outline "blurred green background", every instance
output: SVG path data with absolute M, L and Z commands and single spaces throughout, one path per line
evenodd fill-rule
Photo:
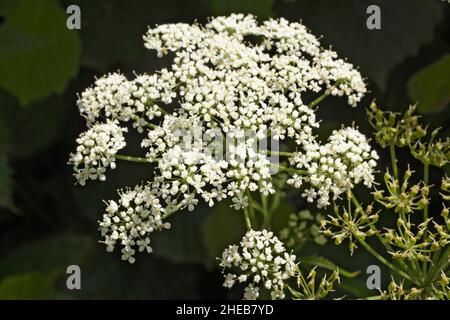
M 324 119 L 319 135 L 327 137 L 332 129 L 355 121 L 363 131 L 370 133 L 365 115 L 365 109 L 374 97 L 383 109 L 402 112 L 414 101 L 420 101 L 419 110 L 430 127 L 442 126 L 442 135 L 449 135 L 450 67 L 450 3 L 438 0 L 203 0 L 194 1 L 174 0 L 99 0 L 95 1 L 43 0 L 0 0 L 0 299 L 19 298 L 142 298 L 163 299 L 178 298 L 201 299 L 240 297 L 240 291 L 225 291 L 215 257 L 229 244 L 239 240 L 245 229 L 241 215 L 234 212 L 224 204 L 212 209 L 201 207 L 193 213 L 175 215 L 170 232 L 163 232 L 154 237 L 154 255 L 138 255 L 135 266 L 121 261 L 119 254 L 106 253 L 103 245 L 98 243 L 97 220 L 101 217 L 104 207 L 102 200 L 116 198 L 116 188 L 135 185 L 150 176 L 148 168 L 135 164 L 122 163 L 117 170 L 111 171 L 105 183 L 91 182 L 86 187 L 74 186 L 71 169 L 66 163 L 70 152 L 74 149 L 76 136 L 86 128 L 76 109 L 77 92 L 81 92 L 94 81 L 94 77 L 118 70 L 130 76 L 136 73 L 149 72 L 168 64 L 143 47 L 142 36 L 150 24 L 172 22 L 205 22 L 208 16 L 228 14 L 234 12 L 253 13 L 262 19 L 269 17 L 284 17 L 292 21 L 301 21 L 317 35 L 324 35 L 323 46 L 331 45 L 341 55 L 359 67 L 371 91 L 357 109 L 349 109 L 341 99 L 330 99 L 319 109 L 319 117 Z M 346 246 L 336 247 L 330 243 L 322 247 L 308 244 L 298 255 L 317 254 L 331 259 L 346 269 L 363 271 L 360 277 L 344 281 L 338 293 L 351 297 L 371 294 L 365 287 L 365 269 L 375 261 L 361 250 L 350 257 Z M 289 213 L 308 207 L 298 195 L 292 194 L 277 212 L 275 229 L 282 225 Z M 81 266 L 82 290 L 68 290 L 65 285 L 67 266 L 72 264 Z M 76 3 L 81 9 L 81 30 L 67 30 L 66 25 L 66 7 Z M 366 29 L 367 7 L 372 4 L 381 6 L 382 30 Z M 431 183 L 438 183 L 442 172 L 434 169 L 431 173 Z M 383 171 L 387 164 L 383 158 L 378 168 Z M 383 273 L 383 283 L 389 280 L 387 273 Z M 406 155 L 400 154 L 403 166 Z M 437 211 L 439 203 L 431 203 Z

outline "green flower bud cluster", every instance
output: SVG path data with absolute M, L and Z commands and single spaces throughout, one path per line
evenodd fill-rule
M 298 289 L 294 289 L 289 286 L 289 289 L 292 295 L 294 300 L 316 300 L 325 298 L 328 294 L 332 292 L 335 284 L 335 282 L 340 283 L 339 270 L 332 271 L 332 274 L 328 275 L 325 274 L 322 278 L 318 278 L 316 268 L 313 268 L 306 277 L 302 273 L 297 264 L 295 270 L 297 277 L 297 285 Z
M 341 244 L 345 239 L 349 239 L 349 249 L 352 255 L 357 246 L 358 239 L 363 240 L 363 241 L 376 233 L 374 226 L 379 219 L 378 212 L 374 212 L 372 205 L 367 206 L 365 210 L 360 206 L 358 206 L 352 210 L 351 206 L 348 208 L 343 207 L 341 208 L 337 205 L 334 206 L 334 215 L 329 215 L 327 219 L 323 220 L 321 224 L 323 230 L 323 234 L 332 238 L 337 245 Z
M 389 172 L 386 172 L 384 176 L 384 180 L 388 195 L 385 195 L 385 190 L 377 190 L 373 193 L 374 199 L 388 209 L 393 209 L 396 213 L 400 212 L 408 214 L 418 210 L 423 210 L 426 205 L 428 205 L 429 187 L 422 181 L 409 187 L 409 180 L 414 172 L 409 169 L 405 171 L 403 181 L 401 185 L 398 180 L 393 177 Z
M 444 177 L 442 180 L 441 188 L 442 192 L 440 194 L 445 201 L 450 201 L 450 178 L 448 177 Z M 447 217 L 448 215 L 448 210 L 446 215 Z
M 369 122 L 375 130 L 375 136 L 377 143 L 381 145 L 384 148 L 392 144 L 393 144 L 399 147 L 404 147 L 412 144 L 419 140 L 426 135 L 427 129 L 422 126 L 419 122 L 419 116 L 413 114 L 417 106 L 414 105 L 409 107 L 408 111 L 401 116 L 400 114 L 389 112 L 385 112 L 379 109 L 375 102 L 372 102 L 367 112 Z
M 372 205 L 364 209 L 352 191 L 347 192 L 347 202 L 343 205 L 335 204 L 335 212 L 322 222 L 322 231 L 324 235 L 332 237 L 339 246 L 345 239 L 349 239 L 349 249 L 352 254 L 357 245 L 361 245 L 379 261 L 389 268 L 395 278 L 382 293 L 374 298 L 400 300 L 421 299 L 449 299 L 450 232 L 449 203 L 450 199 L 450 180 L 447 176 L 442 179 L 440 195 L 444 203 L 440 216 L 430 213 L 430 189 L 434 186 L 429 183 L 429 166 L 443 167 L 450 162 L 450 139 L 437 140 L 438 130 L 434 130 L 426 143 L 422 141 L 428 131 L 418 121 L 419 117 L 414 115 L 415 106 L 410 107 L 404 115 L 380 111 L 374 102 L 368 111 L 369 121 L 375 129 L 376 140 L 381 147 L 389 147 L 391 169 L 387 169 L 384 175 L 384 184 L 372 192 L 375 207 L 381 205 L 383 215 L 396 214 L 393 225 L 386 219 L 378 221 L 378 212 L 374 213 Z M 403 172 L 399 171 L 396 147 L 408 147 L 412 156 L 423 163 L 423 178 L 408 168 Z M 365 238 L 374 235 L 382 246 L 376 248 Z
M 385 148 L 389 146 L 405 147 L 409 147 L 412 155 L 417 159 L 423 163 L 439 167 L 442 167 L 450 162 L 450 138 L 435 140 L 440 129 L 437 129 L 432 132 L 429 142 L 423 142 L 422 140 L 427 134 L 427 127 L 423 127 L 419 122 L 420 117 L 414 114 L 416 107 L 415 105 L 411 106 L 403 115 L 396 113 L 383 111 L 379 109 L 375 102 L 372 102 L 367 112 L 370 124 L 375 130 L 375 137 L 377 142 L 381 147 Z
M 440 129 L 437 129 L 432 132 L 430 141 L 427 143 L 423 143 L 422 141 L 418 141 L 411 145 L 411 153 L 415 158 L 424 163 L 439 167 L 443 167 L 450 162 L 450 138 L 448 137 L 444 140 L 440 139 L 436 141 L 436 137 Z
M 426 290 L 425 288 L 409 287 L 408 289 L 402 280 L 399 284 L 393 278 L 387 289 L 381 293 L 381 299 L 386 300 L 450 300 L 450 278 L 442 271 L 440 277 L 434 282 Z
M 319 214 L 314 215 L 308 210 L 302 210 L 297 213 L 290 214 L 287 226 L 280 231 L 279 236 L 280 240 L 282 240 L 288 248 L 299 248 L 307 241 L 312 241 L 319 245 L 324 245 L 327 241 L 326 237 L 320 232 L 320 224 L 324 217 L 323 215 Z
M 445 247 L 449 242 L 450 236 L 439 224 L 434 223 L 436 229 L 441 229 L 436 233 L 431 232 L 429 226 L 432 219 L 429 219 L 415 227 L 415 225 L 410 222 L 410 218 L 406 221 L 401 218 L 397 218 L 397 230 L 389 228 L 382 234 L 384 238 L 393 248 L 397 248 L 400 250 L 389 252 L 394 259 L 407 260 L 412 262 L 421 261 L 431 262 L 432 254 Z

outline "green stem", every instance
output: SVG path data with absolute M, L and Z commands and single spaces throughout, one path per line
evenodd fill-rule
M 155 162 L 148 159 L 140 157 L 135 157 L 131 156 L 123 155 L 116 154 L 115 157 L 116 159 L 133 162 L 144 163 L 150 163 Z
M 398 170 L 396 154 L 395 148 L 395 144 L 391 143 L 390 146 L 390 156 L 393 172 L 394 177 L 398 182 Z
M 145 121 L 145 125 L 150 128 L 153 129 L 160 127 L 154 124 L 144 120 Z M 140 117 L 136 115 L 132 115 L 131 118 L 136 121 L 139 121 L 141 118 Z
M 249 213 L 250 221 L 253 221 L 255 224 L 256 219 L 255 218 L 255 211 L 253 205 L 253 200 L 252 198 L 249 190 L 247 190 L 246 193 L 248 198 L 249 204 Z
M 395 272 L 406 279 L 414 283 L 417 281 L 413 281 L 409 275 L 402 270 L 399 269 L 388 261 L 375 250 L 364 240 L 360 237 L 355 235 L 355 237 L 361 245 L 363 245 L 367 251 L 368 251 L 377 259 L 388 267 L 393 271 Z
M 329 93 L 326 92 L 324 93 L 316 99 L 309 104 L 308 107 L 312 108 L 313 107 L 320 103 L 322 101 L 327 97 L 328 97 Z
M 278 165 L 278 168 L 279 170 L 291 173 L 303 174 L 307 174 L 309 172 L 306 170 L 300 170 L 293 168 L 286 167 L 282 165 Z
M 259 151 L 262 153 L 269 154 L 274 154 L 276 155 L 290 157 L 294 155 L 294 153 L 288 152 L 278 151 L 264 150 Z
M 373 225 L 370 225 L 371 230 L 375 231 L 375 234 L 380 243 L 383 245 L 388 252 L 392 252 L 394 251 L 390 244 L 383 238 Z M 399 264 L 400 268 L 404 268 L 402 269 L 411 276 L 411 270 L 406 263 L 400 260 L 397 263 Z M 361 205 L 354 194 L 350 191 L 352 199 L 352 203 L 353 202 L 355 206 L 359 207 L 359 209 L 363 211 L 363 209 Z
M 427 286 L 432 283 L 437 273 L 441 271 L 441 270 L 445 270 L 449 263 L 450 255 L 450 246 L 448 246 L 443 253 L 439 260 L 434 267 L 430 271 L 426 280 L 424 286 Z
M 268 207 L 268 196 L 265 196 L 261 194 L 261 200 L 264 217 L 263 226 L 265 228 L 270 228 L 271 221 L 272 215 L 272 211 L 270 210 L 269 212 Z
M 252 227 L 250 218 L 248 209 L 247 207 L 243 209 L 244 211 L 245 220 L 246 224 L 248 230 L 252 230 Z
M 424 182 L 427 187 L 428 187 L 429 181 L 429 165 L 426 161 L 424 164 Z M 423 214 L 423 218 L 424 222 L 428 219 L 428 204 L 427 202 L 424 208 Z
M 425 162 L 424 165 L 424 183 L 428 188 L 429 180 L 429 163 Z M 423 212 L 423 220 L 425 223 L 428 219 L 428 209 L 429 211 L 428 204 L 428 200 L 427 203 L 425 205 Z M 426 275 L 427 271 L 427 263 L 425 260 L 422 265 L 422 269 L 425 275 Z

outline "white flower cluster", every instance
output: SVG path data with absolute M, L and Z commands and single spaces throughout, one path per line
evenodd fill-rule
M 138 76 L 132 81 L 128 81 L 126 77 L 119 73 L 113 73 L 96 80 L 94 86 L 84 91 L 79 97 L 77 104 L 81 115 L 86 118 L 89 127 L 99 118 L 105 117 L 126 122 L 130 120 L 134 120 L 134 127 L 137 127 L 140 132 L 143 132 L 144 119 L 151 120 L 163 114 L 156 101 L 160 101 L 167 104 L 171 103 L 175 94 L 173 90 L 176 84 L 172 74 L 166 70 L 162 70 L 159 74 Z
M 154 180 L 153 185 L 157 192 L 169 207 L 187 207 L 191 211 L 198 202 L 195 196 L 200 195 L 210 206 L 214 206 L 214 201 L 219 201 L 227 197 L 232 197 L 236 210 L 247 206 L 244 194 L 246 190 L 255 191 L 259 188 L 259 181 L 265 182 L 264 193 L 272 192 L 273 188 L 270 179 L 270 162 L 265 155 L 256 152 L 252 146 L 254 140 L 250 138 L 243 142 L 229 145 L 229 152 L 227 161 L 214 156 L 211 152 L 206 152 L 208 141 L 204 139 L 205 135 L 215 135 L 218 131 L 211 129 L 204 129 L 198 116 L 177 116 L 167 115 L 160 127 L 150 131 L 147 138 L 143 140 L 142 145 L 148 148 L 147 158 L 152 161 L 157 161 L 159 173 Z M 186 137 L 192 137 L 192 141 L 184 141 Z M 188 134 L 192 132 L 199 132 L 200 134 Z
M 368 171 L 373 165 L 364 163 L 368 158 L 363 150 L 357 164 L 349 166 L 345 160 L 332 165 L 328 163 L 336 158 L 331 149 L 323 156 L 327 163 L 319 163 L 321 152 L 333 146 L 333 140 L 323 148 L 317 141 L 312 131 L 319 126 L 314 109 L 326 95 L 346 96 L 350 105 L 355 106 L 366 92 L 365 84 L 360 74 L 352 65 L 337 57 L 335 52 L 321 48 L 319 41 L 301 23 L 291 23 L 284 19 L 271 19 L 259 25 L 252 15 L 233 14 L 227 17 L 212 18 L 205 26 L 182 24 L 165 24 L 149 29 L 144 38 L 145 46 L 163 56 L 172 51 L 174 59 L 170 68 L 160 70 L 151 75 L 137 75 L 133 81 L 118 73 L 109 74 L 96 80 L 94 85 L 81 93 L 77 102 L 80 113 L 84 116 L 90 129 L 77 140 L 79 146 L 70 161 L 74 166 L 76 179 L 83 185 L 87 179 L 105 179 L 104 173 L 107 166 L 114 167 L 116 152 L 125 146 L 122 134 L 128 124 L 144 135 L 141 145 L 147 155 L 138 162 L 146 162 L 154 168 L 154 179 L 147 186 L 167 215 L 185 208 L 192 211 L 201 198 L 211 206 L 225 198 L 230 198 L 234 209 L 238 210 L 249 206 L 248 192 L 259 192 L 265 195 L 275 193 L 271 176 L 272 163 L 267 153 L 255 147 L 260 139 L 270 136 L 275 140 L 288 140 L 295 143 L 298 155 L 294 161 L 299 169 L 306 168 L 312 177 L 293 177 L 296 186 L 307 180 L 312 186 L 305 192 L 311 201 L 319 194 L 319 206 L 327 205 L 330 190 L 337 195 L 345 188 L 362 180 L 369 181 Z M 318 98 L 312 102 L 303 102 L 303 93 L 311 93 Z M 220 141 L 212 152 L 209 146 L 211 140 Z M 106 124 L 97 123 L 106 118 Z M 343 150 L 338 156 L 348 154 Z M 354 144 L 362 148 L 357 140 Z M 354 141 L 349 138 L 348 146 Z M 219 156 L 225 152 L 226 158 Z
M 283 299 L 285 296 L 284 290 L 286 286 L 286 281 L 295 275 L 295 256 L 287 253 L 282 243 L 273 233 L 266 230 L 258 231 L 250 230 L 245 235 L 239 245 L 232 245 L 225 249 L 222 255 L 220 266 L 224 268 L 224 275 L 227 268 L 230 272 L 225 274 L 225 279 L 224 286 L 230 288 L 234 286 L 236 282 L 241 283 L 248 283 L 244 290 L 244 299 L 251 300 L 256 300 L 259 296 L 261 286 L 269 291 L 272 299 Z
M 330 198 L 336 200 L 343 193 L 351 189 L 358 183 L 363 182 L 366 186 L 370 188 L 374 181 L 374 172 L 376 165 L 376 160 L 379 158 L 376 151 L 372 150 L 365 136 L 354 128 L 348 127 L 343 129 L 334 131 L 325 145 L 318 145 L 311 144 L 306 152 L 302 154 L 297 154 L 291 158 L 291 163 L 298 168 L 307 170 L 307 175 L 303 176 L 296 174 L 288 180 L 288 183 L 298 188 L 306 181 L 309 187 L 304 190 L 303 197 L 307 198 L 307 202 L 312 202 L 317 198 L 317 207 L 323 207 L 330 204 Z
M 165 211 L 161 206 L 157 197 L 153 196 L 150 186 L 137 186 L 133 189 L 120 192 L 120 198 L 118 203 L 111 200 L 107 203 L 106 214 L 103 215 L 103 220 L 99 223 L 102 236 L 107 247 L 107 251 L 112 252 L 115 246 L 118 242 L 123 246 L 122 251 L 122 259 L 134 263 L 135 259 L 134 256 L 136 249 L 141 252 L 145 251 L 152 252 L 150 245 L 150 241 L 149 234 L 157 230 L 170 229 L 170 223 L 163 221 Z
M 111 121 L 109 120 L 105 123 L 96 123 L 87 131 L 81 134 L 76 141 L 78 145 L 75 153 L 70 154 L 69 164 L 72 164 L 75 172 L 74 174 L 80 185 L 84 185 L 88 179 L 94 180 L 98 179 L 102 181 L 106 180 L 105 172 L 108 167 L 113 169 L 116 167 L 115 160 L 115 156 L 120 149 L 124 148 L 126 144 L 123 134 L 127 129 L 119 126 L 117 121 Z

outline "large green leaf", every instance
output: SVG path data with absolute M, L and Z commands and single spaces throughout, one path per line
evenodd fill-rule
M 7 300 L 49 299 L 54 298 L 56 293 L 55 287 L 56 273 L 48 273 L 44 274 L 40 273 L 28 273 L 24 274 L 19 274 L 6 277 L 0 281 L 0 300 Z
M 438 1 L 414 0 L 397 0 L 393 1 L 377 0 L 304 0 L 300 1 L 280 1 L 276 7 L 276 12 L 281 16 L 286 17 L 293 21 L 302 19 L 306 26 L 312 29 L 313 34 L 325 36 L 322 41 L 324 45 L 330 44 L 343 57 L 347 57 L 351 63 L 361 67 L 362 74 L 375 82 L 380 89 L 385 89 L 389 73 L 407 57 L 416 54 L 421 47 L 432 39 L 435 26 L 441 21 L 443 5 Z M 369 30 L 366 26 L 366 21 L 369 16 L 366 12 L 369 5 L 378 5 L 381 10 L 381 30 Z
M 14 6 L 10 1 L 3 0 L 0 6 L 2 12 L 5 16 L 5 20 L 0 29 L 0 75 L 0 86 L 15 95 L 23 105 L 53 93 L 61 93 L 65 88 L 69 80 L 75 76 L 78 70 L 80 50 L 79 40 L 76 32 L 68 30 L 66 26 L 67 17 L 62 9 L 55 0 L 21 0 L 14 2 Z
M 7 297 L 28 298 L 108 298 L 112 299 L 155 298 L 163 299 L 174 298 L 198 298 L 197 290 L 199 267 L 176 266 L 163 259 L 156 259 L 153 254 L 141 254 L 133 265 L 120 259 L 120 252 L 108 253 L 95 237 L 64 234 L 27 244 L 0 260 L 0 279 L 7 280 Z M 65 285 L 66 270 L 69 265 L 78 265 L 81 270 L 81 282 L 82 290 L 68 290 Z M 23 291 L 29 291 L 30 296 L 22 295 Z M 36 291 L 30 290 L 31 286 L 37 286 Z
M 418 110 L 423 113 L 437 112 L 445 108 L 450 103 L 450 54 L 448 54 L 437 61 L 429 65 L 414 75 L 408 82 L 408 90 L 410 98 L 415 102 L 418 102 Z
M 222 201 L 215 206 L 209 213 L 203 224 L 203 235 L 206 247 L 211 258 L 214 259 L 221 256 L 224 249 L 230 245 L 239 243 L 246 230 L 244 218 L 242 211 L 236 211 L 229 206 L 229 202 L 225 201 Z

